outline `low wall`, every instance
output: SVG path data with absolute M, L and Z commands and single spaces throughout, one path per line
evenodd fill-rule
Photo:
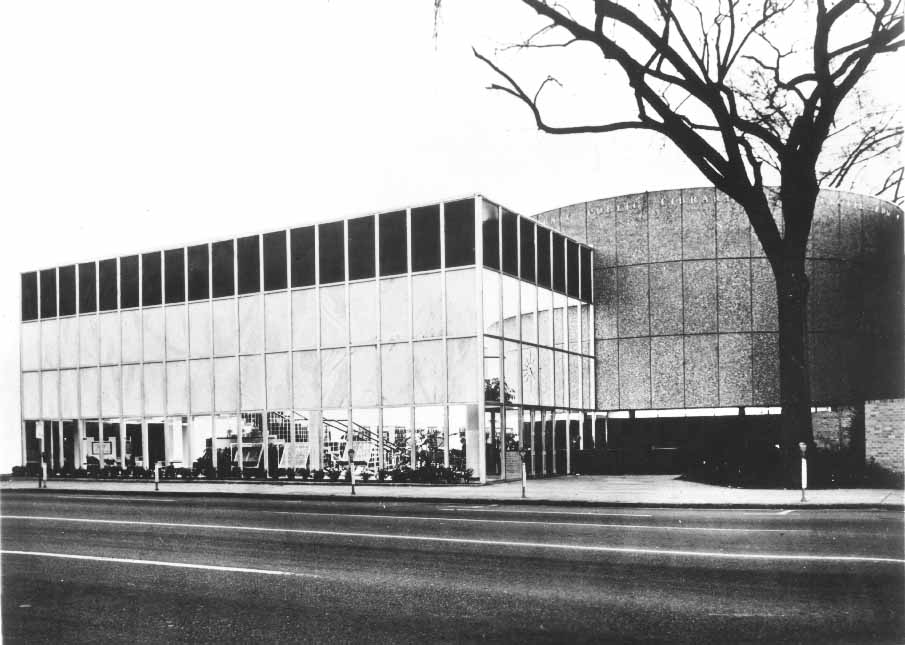
M 865 457 L 868 462 L 872 461 L 876 464 L 889 471 L 901 475 L 905 470 L 905 399 L 889 399 L 883 400 L 869 401 L 865 403 Z

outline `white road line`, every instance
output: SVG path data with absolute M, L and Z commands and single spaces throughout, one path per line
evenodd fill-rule
M 70 559 L 131 564 L 161 566 L 167 567 L 243 573 L 252 573 L 269 575 L 311 577 L 318 578 L 317 574 L 297 573 L 284 571 L 213 565 L 208 565 L 136 559 L 106 557 L 57 553 L 9 550 L 2 549 L 0 554 L 11 555 L 20 555 L 51 558 Z
M 757 511 L 745 512 L 741 515 L 747 515 L 754 516 L 752 515 L 765 516 L 763 515 L 772 516 L 783 516 L 788 515 L 793 512 L 790 508 L 789 510 L 775 511 Z
M 611 513 L 589 512 L 563 511 L 538 511 L 526 509 L 513 509 L 491 508 L 487 506 L 474 507 L 441 507 L 437 510 L 448 511 L 463 511 L 490 512 L 509 513 L 559 515 L 589 516 L 612 517 L 653 517 L 653 514 L 627 513 Z
M 171 498 L 130 497 L 124 497 L 112 495 L 54 495 L 53 498 L 58 499 L 110 499 L 130 501 L 155 502 L 174 502 L 178 500 Z
M 694 551 L 632 547 L 616 547 L 496 540 L 389 534 L 264 527 L 158 522 L 41 516 L 1 515 L 0 519 L 11 519 L 99 524 L 166 527 L 171 528 L 257 532 L 303 535 L 313 535 L 408 541 L 419 541 L 439 543 L 530 548 L 557 550 L 661 556 L 673 556 L 721 559 L 835 562 L 852 562 L 905 564 L 905 559 L 868 556 L 752 553 Z
M 641 530 L 666 530 L 737 532 L 749 533 L 766 532 L 792 533 L 797 532 L 810 532 L 810 529 L 744 528 L 677 526 L 665 526 L 632 524 L 573 522 L 557 522 L 518 520 L 449 517 L 413 516 L 403 516 L 379 514 L 332 513 L 297 511 L 264 511 L 268 513 L 309 516 L 325 516 L 346 518 L 350 517 L 374 519 L 419 520 L 446 522 L 458 522 L 531 525 L 587 527 L 598 528 L 617 528 Z

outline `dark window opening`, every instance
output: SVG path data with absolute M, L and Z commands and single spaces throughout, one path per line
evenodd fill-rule
M 139 260 L 137 255 L 120 258 L 120 307 L 124 309 L 138 307 L 139 303 Z
M 541 227 L 537 227 L 537 276 L 538 284 L 547 288 L 551 288 L 551 268 L 550 245 L 550 230 Z
M 21 274 L 21 311 L 22 321 L 33 320 L 38 319 L 38 280 L 36 272 Z
M 503 252 L 502 265 L 503 271 L 514 276 L 518 276 L 518 216 L 515 214 L 503 209 L 502 214 L 502 246 Z
M 552 251 L 553 289 L 559 292 L 565 293 L 566 287 L 566 277 L 565 256 L 564 239 L 562 235 L 554 232 L 552 235 L 553 246 Z
M 568 240 L 567 245 L 567 290 L 570 297 L 578 298 L 580 294 L 579 269 L 579 248 L 577 243 Z
M 99 310 L 103 311 L 116 309 L 118 305 L 117 290 L 117 263 L 116 259 L 108 259 L 99 262 Z
M 379 272 L 381 276 L 395 275 L 407 272 L 408 268 L 406 214 L 403 210 L 398 212 L 384 213 L 379 216 Z
M 40 271 L 39 280 L 40 278 L 40 312 L 41 318 L 55 317 L 57 314 L 56 289 L 56 269 L 48 269 Z
M 287 264 L 286 231 L 277 231 L 263 235 L 264 288 L 266 291 L 283 289 L 287 288 Z
M 440 209 L 439 204 L 425 207 L 413 208 L 411 214 L 412 246 L 412 271 L 422 271 L 439 269 L 441 265 L 440 250 Z
M 193 246 L 188 248 L 188 300 L 194 300 L 207 299 L 209 295 L 209 250 L 207 244 Z
M 315 261 L 315 226 L 309 226 L 290 230 L 291 258 L 291 281 L 292 287 L 314 286 L 316 280 Z
M 580 251 L 581 269 L 581 291 L 580 296 L 583 301 L 590 303 L 592 299 L 591 289 L 592 281 L 592 271 L 591 252 L 589 248 L 585 247 L 581 247 Z
M 321 284 L 345 281 L 344 224 L 341 221 L 318 225 L 319 243 L 319 280 Z
M 498 207 L 493 203 L 483 200 L 483 216 L 482 221 L 483 243 L 483 262 L 485 266 L 496 269 L 500 268 L 499 251 L 499 220 Z
M 213 243 L 211 247 L 211 273 L 212 293 L 214 298 L 233 296 L 235 292 L 234 267 L 234 252 L 232 239 Z
M 75 265 L 71 265 L 58 268 L 58 274 L 59 308 L 59 316 L 75 315 L 76 309 Z
M 94 262 L 79 264 L 78 270 L 79 298 L 79 305 L 78 309 L 79 313 L 91 313 L 97 311 L 96 282 L 96 266 Z
M 444 229 L 445 259 L 447 267 L 452 267 L 470 265 L 475 263 L 475 201 L 471 199 L 454 202 L 444 204 Z
M 354 219 L 348 220 L 349 280 L 371 278 L 375 277 L 374 219 L 373 215 Z
M 161 305 L 162 299 L 161 270 L 161 252 L 150 252 L 142 255 L 142 306 L 147 306 Z
M 522 279 L 533 282 L 535 278 L 535 225 L 527 219 L 519 218 L 520 253 L 521 257 L 520 275 Z
M 165 300 L 167 304 L 181 302 L 185 302 L 185 280 L 184 249 L 172 249 L 164 252 L 165 286 Z
M 260 254 L 259 245 L 259 236 L 255 235 L 237 239 L 236 243 L 238 278 L 238 294 L 244 294 L 257 292 L 261 290 Z

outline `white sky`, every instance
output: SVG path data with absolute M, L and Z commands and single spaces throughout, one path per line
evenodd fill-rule
M 433 3 L 426 0 L 365 1 L 361 0 L 270 0 L 36 1 L 5 2 L 0 10 L 0 206 L 3 226 L 0 272 L 0 473 L 19 463 L 18 361 L 19 272 L 228 237 L 482 192 L 523 214 L 604 196 L 705 183 L 695 169 L 671 148 L 638 134 L 555 137 L 538 134 L 527 111 L 513 99 L 483 89 L 494 77 L 471 53 L 472 45 L 487 54 L 519 37 L 532 15 L 515 0 L 445 0 L 438 38 L 433 37 Z M 605 113 L 612 97 L 603 96 L 600 107 Z

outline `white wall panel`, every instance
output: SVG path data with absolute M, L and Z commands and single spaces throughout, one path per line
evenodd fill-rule
M 155 308 L 143 309 L 142 316 L 144 351 L 144 362 L 161 361 L 164 359 L 164 316 L 162 307 L 153 307 Z
M 267 409 L 291 409 L 290 384 L 291 373 L 288 353 L 266 354 L 266 379 Z
M 446 271 L 447 332 L 448 336 L 464 336 L 474 334 L 478 323 L 477 299 L 474 269 Z
M 510 392 L 512 403 L 518 403 L 522 401 L 522 371 L 519 359 L 519 343 L 508 341 L 503 342 L 504 350 L 504 380 L 506 387 Z
M 381 305 L 381 339 L 385 342 L 409 339 L 409 308 L 408 277 L 380 279 Z
M 347 358 L 347 352 L 345 348 L 337 349 L 321 350 L 322 380 L 322 399 L 323 407 L 345 407 L 349 405 L 349 376 Z
M 162 416 L 166 414 L 165 395 L 165 371 L 163 363 L 149 363 L 143 365 L 144 395 L 144 413 L 148 416 Z
M 443 353 L 443 340 L 415 342 L 413 346 L 414 378 L 414 404 L 431 403 L 441 403 L 445 402 L 446 372 Z
M 78 366 L 79 335 L 79 323 L 77 317 L 69 317 L 60 320 L 60 367 L 65 368 L 72 368 Z
M 22 414 L 25 419 L 37 419 L 41 418 L 41 407 L 40 403 L 41 393 L 41 381 L 39 372 L 28 372 L 22 374 L 22 399 L 23 403 Z
M 408 404 L 412 402 L 412 361 L 408 342 L 399 344 L 382 345 L 381 353 L 382 402 L 387 405 Z
M 95 366 L 98 362 L 98 324 L 97 317 L 93 315 L 79 316 L 79 346 L 80 366 Z
M 321 347 L 335 347 L 344 346 L 347 342 L 347 325 L 345 308 L 346 302 L 345 285 L 320 288 L 320 311 L 321 317 L 320 321 Z
M 215 407 L 217 412 L 234 412 L 238 410 L 238 360 L 234 358 L 216 358 L 214 362 L 215 396 Z
M 317 346 L 317 332 L 318 322 L 317 293 L 315 289 L 304 289 L 292 292 L 292 345 L 294 349 L 309 349 Z
M 186 323 L 186 305 L 176 305 L 174 306 L 167 306 L 165 315 L 166 351 L 168 360 L 178 360 L 183 359 L 187 356 L 188 346 Z
M 200 358 L 209 357 L 211 352 L 211 303 L 206 301 L 204 302 L 193 303 L 189 305 L 189 314 L 190 358 Z
M 267 352 L 279 352 L 288 351 L 290 342 L 289 294 L 285 292 L 265 294 L 265 347 Z
M 40 322 L 28 322 L 21 325 L 21 370 L 27 371 L 40 369 L 41 363 L 40 326 Z
M 261 294 L 250 296 L 244 296 L 239 299 L 239 325 L 240 353 L 245 354 L 261 353 L 263 349 L 263 338 L 264 332 L 262 302 Z
M 240 360 L 241 409 L 250 411 L 263 409 L 265 404 L 264 362 L 262 356 L 242 356 Z
M 122 361 L 125 363 L 136 363 L 142 361 L 142 333 L 141 310 L 128 310 L 121 313 L 122 343 Z
M 212 303 L 214 354 L 218 356 L 235 355 L 238 351 L 238 328 L 236 308 L 236 301 L 231 298 L 221 300 L 217 300 Z
M 56 369 L 59 364 L 59 336 L 58 320 L 46 320 L 42 322 L 41 342 L 42 350 L 41 355 L 42 365 L 42 369 Z
M 551 406 L 555 405 L 554 388 L 554 369 L 553 350 L 549 349 L 539 348 L 539 373 L 540 405 Z
M 568 371 L 567 354 L 557 351 L 554 354 L 554 397 L 557 407 L 566 407 L 568 404 Z
M 194 359 L 189 362 L 190 393 L 191 397 L 190 401 L 192 412 L 195 413 L 210 412 L 212 395 L 211 384 L 211 364 L 210 359 Z
M 101 367 L 101 416 L 104 418 L 116 418 L 120 416 L 121 412 L 121 400 L 122 394 L 121 371 L 119 366 Z
M 42 417 L 46 419 L 54 419 L 59 418 L 59 382 L 57 371 L 41 372 L 42 398 Z
M 479 399 L 478 388 L 479 373 L 478 369 L 481 359 L 477 339 L 473 338 L 459 338 L 447 340 L 448 365 L 447 374 L 449 392 L 448 396 L 450 402 L 474 402 Z
M 78 372 L 74 369 L 69 369 L 60 371 L 60 416 L 65 419 L 75 419 L 79 417 L 78 400 Z
M 182 360 L 177 362 L 170 362 L 166 364 L 166 374 L 167 414 L 184 414 L 188 412 L 187 373 L 187 366 Z
M 568 359 L 569 385 L 569 403 L 570 407 L 581 407 L 581 357 L 569 354 Z
M 79 370 L 80 388 L 80 407 L 81 417 L 87 419 L 95 419 L 99 417 L 98 404 L 98 368 L 83 368 Z
M 378 369 L 377 350 L 375 346 L 359 346 L 351 348 L 351 406 L 373 406 L 378 404 L 379 395 L 378 388 Z
M 110 365 L 119 363 L 121 354 L 120 350 L 121 346 L 121 331 L 119 317 L 119 312 L 113 312 L 100 314 L 99 319 L 100 347 L 100 363 L 103 365 Z
M 350 315 L 350 343 L 355 344 L 367 344 L 376 342 L 378 334 L 378 304 L 377 281 L 370 280 L 349 285 Z
M 142 405 L 142 365 L 132 364 L 130 365 L 124 365 L 122 369 L 123 416 L 139 417 L 143 414 Z
M 443 336 L 443 305 L 442 276 L 438 273 L 433 274 L 413 276 L 412 281 L 413 316 L 413 338 L 430 338 Z
M 317 351 L 307 351 L 293 352 L 293 370 L 294 408 L 313 409 L 320 408 L 320 382 L 321 372 Z

